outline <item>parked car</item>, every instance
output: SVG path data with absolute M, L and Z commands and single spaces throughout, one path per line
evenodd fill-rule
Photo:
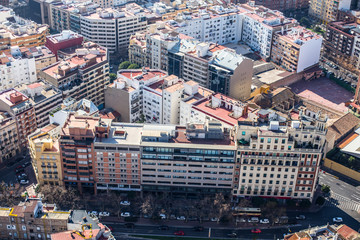
M 166 215 L 164 214 L 159 214 L 159 217 L 164 220 L 165 218 L 166 220 Z
M 134 228 L 135 226 L 135 224 L 133 223 L 126 223 L 123 225 L 127 228 Z
M 244 218 L 239 218 L 235 220 L 238 222 L 243 223 L 247 222 L 246 221 L 246 219 Z
M 160 230 L 169 230 L 169 227 L 166 225 L 162 225 L 157 228 Z
M 192 229 L 195 231 L 204 231 L 204 227 L 200 226 L 196 226 Z
M 171 220 L 176 220 L 176 216 L 173 214 L 171 214 L 170 217 Z
M 235 232 L 233 232 L 226 235 L 231 238 L 236 238 L 237 237 L 237 233 Z
M 261 230 L 259 229 L 253 229 L 252 228 L 251 233 L 261 233 Z
M 186 220 L 185 216 L 180 216 L 175 219 L 179 220 Z
M 343 219 L 340 217 L 335 217 L 334 219 L 333 217 L 333 222 L 339 223 L 343 222 Z
M 185 235 L 184 231 L 180 230 L 175 232 L 174 231 L 174 235 L 179 236 L 184 236 Z
M 295 217 L 297 218 L 295 219 L 300 220 L 304 220 L 307 218 L 303 215 L 299 215 Z
M 98 216 L 98 212 L 97 211 L 93 211 L 88 213 L 90 216 L 90 214 L 93 215 Z
M 99 216 L 110 216 L 110 213 L 108 212 L 101 212 L 100 211 Z
M 210 219 L 212 222 L 216 222 L 220 220 L 219 219 L 215 217 Z
M 29 183 L 29 180 L 22 180 L 21 179 L 20 184 L 25 185 Z
M 247 221 L 253 223 L 258 223 L 259 222 L 259 218 L 257 217 L 252 217 Z
M 129 217 L 132 215 L 128 212 L 122 212 L 121 215 L 121 217 Z
M 260 222 L 262 224 L 269 224 L 269 220 L 267 219 L 261 219 Z
M 130 202 L 128 201 L 122 201 L 121 200 L 120 205 L 127 206 L 131 205 L 130 204 Z

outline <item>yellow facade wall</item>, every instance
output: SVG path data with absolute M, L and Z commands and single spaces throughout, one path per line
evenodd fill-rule
M 356 171 L 342 165 L 327 158 L 325 158 L 324 162 L 324 166 L 332 170 L 342 174 L 346 176 L 351 178 L 360 182 L 360 173 Z

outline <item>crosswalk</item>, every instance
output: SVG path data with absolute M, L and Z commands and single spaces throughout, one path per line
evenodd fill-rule
M 360 201 L 355 201 L 348 198 L 340 195 L 333 192 L 332 191 L 330 196 L 326 198 L 325 206 L 334 207 L 341 208 L 339 209 L 346 210 L 353 210 L 359 212 L 360 210 Z

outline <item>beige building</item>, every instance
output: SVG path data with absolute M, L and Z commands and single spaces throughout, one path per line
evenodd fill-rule
M 31 55 L 35 58 L 35 63 L 37 76 L 41 69 L 42 69 L 55 63 L 56 61 L 56 57 L 47 47 L 43 46 L 39 46 L 37 47 L 29 48 L 28 50 Z
M 24 202 L 21 202 L 17 205 L 10 208 L 0 208 L 0 239 L 42 239 L 51 240 L 51 234 L 62 231 L 67 230 L 67 223 L 71 212 L 57 211 L 56 206 L 52 204 L 45 205 L 38 199 L 30 199 Z
M 128 52 L 129 50 L 129 60 L 131 63 L 136 64 L 139 66 L 148 66 L 147 61 L 146 43 L 145 34 L 141 32 L 136 32 L 135 34 L 130 37 L 129 47 Z
M 4 162 L 9 159 L 17 155 L 20 151 L 20 146 L 18 138 L 17 126 L 15 120 L 8 112 L 0 111 L 0 156 L 1 162 Z
M 351 9 L 352 1 L 350 0 L 341 0 L 337 1 L 325 0 L 310 0 L 309 13 L 309 15 L 315 18 L 316 19 L 323 21 L 323 23 L 327 23 L 332 22 L 337 20 L 337 17 L 339 10 L 346 11 L 344 10 L 349 10 Z
M 29 150 L 34 170 L 38 183 L 42 185 L 44 184 L 55 185 L 63 185 L 62 179 L 62 163 L 60 153 L 58 137 L 60 129 L 57 125 L 51 125 L 46 126 L 42 131 L 40 129 L 30 136 L 29 137 Z
M 237 138 L 239 141 L 234 178 L 234 184 L 233 195 L 238 197 L 251 196 L 273 197 L 278 198 L 312 199 L 318 183 L 318 177 L 325 141 L 327 117 L 307 110 L 300 110 L 298 118 L 288 122 L 286 118 L 279 115 L 271 110 L 259 110 L 257 114 L 258 118 L 255 122 L 244 121 L 240 121 L 237 133 Z
M 85 42 L 81 47 L 74 49 L 75 48 L 68 49 L 67 53 L 68 59 L 60 61 L 41 70 L 39 74 L 45 81 L 58 88 L 62 91 L 64 98 L 71 97 L 77 100 L 85 98 L 93 102 L 97 106 L 101 105 L 105 103 L 104 91 L 106 86 L 109 82 L 109 74 L 108 53 L 106 48 L 92 42 Z

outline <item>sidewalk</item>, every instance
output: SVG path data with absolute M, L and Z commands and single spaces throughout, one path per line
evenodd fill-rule
M 188 222 L 176 220 L 153 220 L 149 219 L 139 218 L 137 222 L 134 222 L 135 225 L 144 226 L 153 226 L 157 227 L 161 225 L 166 225 L 170 227 L 192 228 L 196 226 L 201 226 L 205 228 L 220 229 L 225 229 L 232 230 L 236 229 L 249 230 L 256 228 L 261 229 L 278 229 L 292 227 L 301 226 L 301 224 L 287 225 L 281 225 L 271 226 L 263 224 L 243 223 L 239 223 L 237 227 L 235 223 L 228 223 L 206 222 L 200 223 L 197 221 L 190 221 Z M 101 223 L 126 223 L 123 218 L 120 219 L 116 217 L 105 217 L 101 219 Z

